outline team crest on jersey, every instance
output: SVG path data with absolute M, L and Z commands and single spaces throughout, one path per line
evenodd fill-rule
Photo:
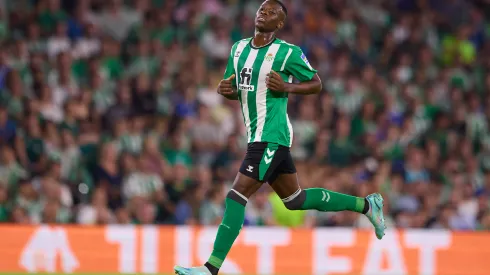
M 307 64 L 309 64 L 309 62 L 304 53 L 301 55 L 301 59 Z
M 265 60 L 269 62 L 273 61 L 274 59 L 274 55 L 272 53 L 268 53 L 265 57 Z
M 241 53 L 241 51 L 236 51 L 235 56 L 235 57 L 239 57 Z

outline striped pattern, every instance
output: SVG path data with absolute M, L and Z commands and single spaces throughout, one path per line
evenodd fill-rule
M 144 138 L 143 135 L 139 134 L 135 134 L 131 135 L 124 135 L 120 137 L 119 142 L 119 147 L 122 151 L 127 152 L 134 154 L 138 154 L 141 152 L 143 145 Z
M 250 40 L 251 39 L 246 39 L 239 42 L 233 47 L 231 54 L 231 58 L 233 58 L 234 68 L 236 73 L 238 70 L 238 61 L 241 56 L 242 52 L 243 54 L 243 49 L 246 47 Z M 235 78 L 236 84 L 237 88 L 238 86 L 238 77 Z
M 470 138 L 474 140 L 481 139 L 487 135 L 488 131 L 488 127 L 486 119 L 484 114 L 480 113 L 472 113 L 467 116 L 466 123 L 467 127 L 468 125 L 468 134 Z
M 93 98 L 92 98 L 95 108 L 98 112 L 104 112 L 116 102 L 115 87 L 113 84 L 104 84 L 103 86 L 98 89 L 94 91 Z
M 13 162 L 13 163 L 5 165 L 0 166 L 0 176 L 3 182 L 4 181 L 7 185 L 8 183 L 8 187 L 16 187 L 17 184 L 20 179 L 23 178 L 27 177 L 29 175 L 27 171 L 19 164 L 17 162 Z
M 281 71 L 283 71 L 287 62 L 287 61 L 289 58 L 292 52 L 292 50 L 293 49 L 289 48 L 283 63 L 281 67 Z
M 247 129 L 248 141 L 249 142 L 251 141 L 251 137 L 252 133 L 251 124 L 252 124 L 250 116 L 251 116 L 250 112 L 249 99 L 248 101 L 249 91 L 245 90 L 241 90 L 241 100 L 243 113 L 245 120 L 245 125 Z M 252 67 L 254 63 L 258 53 L 258 50 L 254 49 L 250 49 L 246 60 L 242 67 Z M 240 75 L 235 78 L 240 79 Z M 256 114 L 251 114 L 254 115 Z
M 282 91 L 271 91 L 267 89 L 265 81 L 268 73 L 273 70 L 279 74 L 285 82 L 292 83 L 293 77 L 300 81 L 310 81 L 317 72 L 311 66 L 302 51 L 296 46 L 277 39 L 268 45 L 257 49 L 251 45 L 251 37 L 237 42 L 232 48 L 224 78 L 229 78 L 232 74 L 236 74 L 235 83 L 237 89 L 245 126 L 247 131 L 247 142 L 268 142 L 290 147 L 293 139 L 293 130 L 287 114 L 288 94 Z
M 125 197 L 129 199 L 136 197 L 146 197 L 150 196 L 157 191 L 162 190 L 163 186 L 163 182 L 162 182 L 161 178 L 156 175 L 151 174 L 139 173 L 132 173 L 125 180 L 123 184 L 123 192 Z
M 351 115 L 359 111 L 364 101 L 364 95 L 365 94 L 360 91 L 355 91 L 352 93 L 348 94 L 344 93 L 340 94 L 337 94 L 335 102 L 336 106 L 344 113 Z
M 267 111 L 267 105 L 266 101 L 267 97 L 266 76 L 271 70 L 276 56 L 280 46 L 279 44 L 272 44 L 269 48 L 266 54 L 266 57 L 272 54 L 272 58 L 263 62 L 260 69 L 256 95 L 257 96 L 256 100 L 257 118 L 257 124 L 254 142 L 261 142 L 261 139 L 264 127 Z M 282 63 L 286 63 L 286 60 Z

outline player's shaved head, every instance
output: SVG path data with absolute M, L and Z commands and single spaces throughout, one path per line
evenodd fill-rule
M 281 1 L 277 0 L 271 0 L 273 1 L 277 3 L 277 4 L 281 6 L 282 12 L 283 12 L 285 17 L 287 17 L 287 14 L 288 12 L 286 7 Z
M 286 19 L 288 11 L 287 10 L 286 6 L 279 0 L 267 0 L 263 2 L 267 2 L 268 1 L 276 3 L 279 6 L 281 19 L 283 22 Z

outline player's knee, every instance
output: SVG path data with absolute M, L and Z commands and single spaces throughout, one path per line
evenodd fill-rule
M 306 193 L 301 189 L 297 189 L 299 190 L 292 195 L 286 198 L 282 199 L 283 202 L 286 208 L 290 210 L 302 210 L 303 203 L 305 202 L 306 198 Z

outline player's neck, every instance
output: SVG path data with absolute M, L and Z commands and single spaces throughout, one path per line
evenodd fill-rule
M 273 40 L 276 38 L 275 33 L 276 32 L 262 32 L 256 31 L 254 37 L 252 41 L 252 45 L 255 47 L 262 47 L 268 44 Z

